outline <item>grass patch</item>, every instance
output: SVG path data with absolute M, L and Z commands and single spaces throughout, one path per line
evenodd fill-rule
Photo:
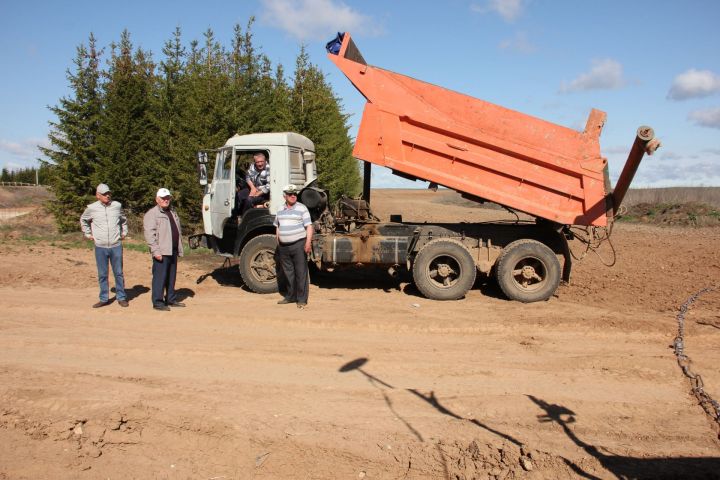
M 666 203 L 641 203 L 628 206 L 627 211 L 623 216 L 619 217 L 617 221 L 633 223 L 643 223 L 657 225 L 703 227 L 720 226 L 720 208 L 715 207 L 707 204 L 695 202 L 682 203 L 674 202 Z

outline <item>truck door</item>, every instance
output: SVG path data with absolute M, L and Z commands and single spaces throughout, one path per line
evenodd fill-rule
M 222 238 L 225 223 L 231 216 L 235 198 L 235 186 L 233 154 L 232 148 L 227 148 L 219 151 L 217 155 L 216 160 L 214 176 L 210 193 L 210 207 L 212 230 L 212 234 L 218 238 Z

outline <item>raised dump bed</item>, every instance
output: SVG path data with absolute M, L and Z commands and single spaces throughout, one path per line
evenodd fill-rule
M 494 104 L 367 64 L 352 40 L 347 32 L 328 44 L 328 55 L 367 100 L 353 153 L 356 158 L 389 168 L 401 176 L 428 181 L 453 189 L 468 197 L 488 200 L 563 225 L 607 226 L 608 217 L 619 204 L 641 159 L 646 145 L 652 138 L 652 129 L 641 127 L 634 147 L 617 188 L 622 194 L 615 198 L 611 194 L 607 162 L 601 155 L 599 141 L 606 114 L 594 108 L 590 113 L 584 131 L 580 132 Z

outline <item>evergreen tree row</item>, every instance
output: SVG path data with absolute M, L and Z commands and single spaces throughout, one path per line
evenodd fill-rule
M 151 52 L 134 47 L 129 31 L 122 32 L 119 42 L 110 45 L 105 68 L 100 65 L 105 51 L 99 48 L 92 33 L 87 43 L 79 46 L 72 67 L 67 74 L 72 93 L 50 109 L 58 119 L 51 122 L 50 147 L 41 149 L 51 170 L 50 182 L 56 197 L 50 206 L 61 231 L 75 231 L 79 217 L 86 205 L 94 200 L 94 187 L 101 182 L 107 183 L 130 214 L 139 214 L 154 205 L 154 193 L 159 186 L 166 186 L 174 192 L 175 205 L 184 221 L 196 226 L 200 221 L 201 189 L 196 179 L 195 154 L 198 150 L 219 147 L 234 134 L 295 130 L 315 142 L 320 182 L 334 194 L 358 194 L 360 179 L 357 163 L 352 157 L 347 119 L 336 96 L 318 67 L 311 63 L 303 46 L 299 52 L 292 81 L 286 80 L 283 65 L 275 65 L 253 45 L 252 18 L 244 30 L 236 24 L 230 48 L 226 48 L 217 41 L 212 30 L 206 30 L 202 42 L 192 41 L 186 48 L 178 27 L 162 49 L 162 61 L 156 63 Z
M 50 169 L 48 166 L 42 165 L 39 167 L 30 167 L 18 169 L 13 169 L 3 168 L 0 175 L 0 182 L 15 182 L 33 184 L 43 185 L 47 185 L 49 177 Z

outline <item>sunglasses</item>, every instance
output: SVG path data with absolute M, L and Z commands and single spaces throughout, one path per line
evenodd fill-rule
M 285 192 L 285 195 L 290 196 L 297 196 L 297 193 L 291 193 Z
M 110 196 L 112 195 L 111 192 L 108 192 L 104 193 L 100 193 L 101 196 Z

